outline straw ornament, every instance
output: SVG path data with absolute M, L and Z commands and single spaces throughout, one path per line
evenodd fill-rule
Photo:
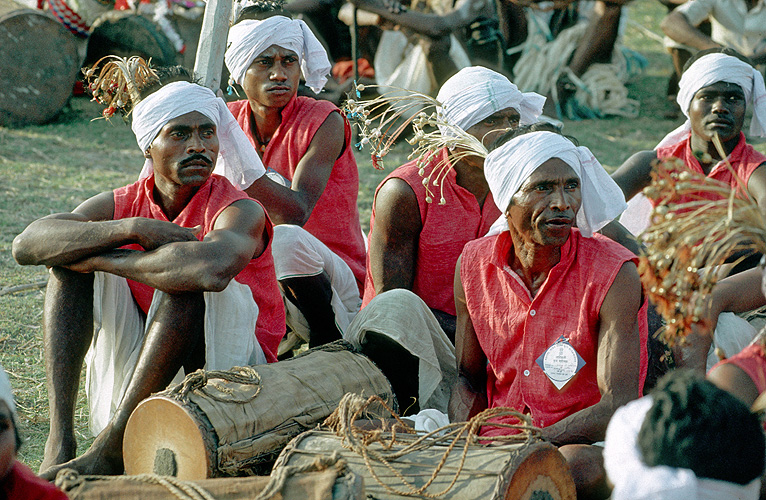
M 702 321 L 707 309 L 712 290 L 717 280 L 717 267 L 738 251 L 752 251 L 766 253 L 766 223 L 758 206 L 745 189 L 734 190 L 727 184 L 689 170 L 681 160 L 673 158 L 656 162 L 652 174 L 652 182 L 643 192 L 655 205 L 651 215 L 650 225 L 642 235 L 647 248 L 640 258 L 639 271 L 645 289 L 666 323 L 661 333 L 668 345 L 684 344 L 693 325 Z M 722 157 L 727 158 L 717 136 L 713 139 Z M 729 160 L 724 160 L 733 173 Z M 744 183 L 737 178 L 743 188 Z
M 139 89 L 154 81 L 159 82 L 159 78 L 148 62 L 138 56 L 133 56 L 126 58 L 110 55 L 100 59 L 90 68 L 83 71 L 90 91 L 94 100 L 105 106 L 102 116 L 107 119 L 112 117 L 118 111 L 125 117 L 130 114 L 134 103 L 140 101 Z
M 408 155 L 408 160 L 416 159 L 419 173 L 423 178 L 423 183 L 427 193 L 426 200 L 429 204 L 437 197 L 433 187 L 439 187 L 439 204 L 447 203 L 443 195 L 443 182 L 453 164 L 469 156 L 487 157 L 488 152 L 483 143 L 460 128 L 446 121 L 439 113 L 441 105 L 436 99 L 425 94 L 397 87 L 372 85 L 366 86 L 361 84 L 356 86 L 357 98 L 365 88 L 382 88 L 393 89 L 373 99 L 365 101 L 348 100 L 343 107 L 349 121 L 357 126 L 361 139 L 355 146 L 361 151 L 365 146 L 370 147 L 372 163 L 376 169 L 384 169 L 383 159 L 410 124 L 414 134 L 406 141 L 416 148 Z M 440 151 L 446 148 L 449 154 L 442 156 Z M 412 115 L 413 110 L 420 111 Z

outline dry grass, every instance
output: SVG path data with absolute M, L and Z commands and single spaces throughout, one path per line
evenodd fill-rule
M 101 113 L 98 107 L 84 99 L 75 99 L 57 122 L 43 126 L 20 129 L 0 129 L 0 164 L 4 181 L 0 186 L 0 289 L 45 280 L 47 275 L 43 267 L 19 267 L 11 257 L 11 240 L 31 221 L 47 214 L 70 210 L 90 196 L 134 181 L 143 161 L 129 128 L 116 119 L 110 123 L 90 120 Z M 47 432 L 48 413 L 42 356 L 41 314 L 44 291 L 38 289 L 17 293 L 0 295 L 0 360 L 10 375 L 19 408 L 21 429 L 27 440 L 19 457 L 34 468 L 39 465 Z M 590 148 L 609 170 L 616 167 L 633 152 L 653 147 L 665 132 L 675 127 L 678 123 L 660 118 L 670 108 L 665 99 L 665 88 L 671 62 L 659 43 L 631 25 L 627 27 L 626 44 L 646 56 L 650 64 L 645 74 L 630 85 L 631 96 L 642 101 L 641 116 L 636 119 L 614 119 L 595 121 L 567 122 L 564 130 Z M 385 172 L 373 169 L 368 154 L 357 154 L 360 173 L 359 207 L 364 227 L 368 227 L 371 202 L 375 187 L 396 164 L 403 161 L 408 152 L 405 144 L 394 149 L 387 159 Z M 632 4 L 631 18 L 655 33 L 665 9 L 657 2 L 640 1 Z M 86 417 L 81 398 L 77 418 L 81 448 L 87 445 Z

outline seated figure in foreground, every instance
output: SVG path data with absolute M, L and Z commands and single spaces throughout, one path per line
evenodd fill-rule
M 617 411 L 608 426 L 604 453 L 606 469 L 614 488 L 611 498 L 616 500 L 692 499 L 703 500 L 755 500 L 759 498 L 760 478 L 764 468 L 764 435 L 757 416 L 743 403 L 694 372 L 677 370 L 663 377 L 651 395 L 632 402 Z
M 213 173 L 214 167 L 246 182 L 262 174 L 264 169 L 223 101 L 206 88 L 182 80 L 168 83 L 155 74 L 137 96 L 133 95 L 132 128 L 146 160 L 144 174 L 136 183 L 94 196 L 69 213 L 52 214 L 33 222 L 13 241 L 13 255 L 21 265 L 44 265 L 51 268 L 43 316 L 46 373 L 50 410 L 50 431 L 41 468 L 45 477 L 52 478 L 63 466 L 88 474 L 122 474 L 122 440 L 127 419 L 138 404 L 152 393 L 164 389 L 182 368 L 188 373 L 200 368 L 217 369 L 276 361 L 277 346 L 284 334 L 284 313 L 271 255 L 272 225 L 263 207 L 221 176 Z M 77 460 L 74 415 L 83 360 L 87 365 L 87 392 L 92 432 L 98 435 L 88 451 Z
M 609 495 L 602 463 L 602 448 L 592 445 L 603 440 L 609 419 L 618 407 L 640 396 L 646 372 L 647 310 L 636 266 L 637 257 L 623 247 L 595 232 L 619 214 L 625 203 L 620 190 L 587 148 L 575 146 L 569 139 L 551 132 L 533 132 L 519 135 L 490 153 L 485 162 L 485 175 L 496 202 L 504 212 L 493 234 L 466 244 L 455 271 L 455 292 L 457 311 L 456 351 L 458 376 L 449 405 L 450 422 L 466 420 L 486 408 L 509 407 L 531 416 L 534 425 L 542 428 L 542 437 L 557 445 L 569 464 L 580 498 L 604 498 Z M 486 426 L 481 433 L 488 438 L 509 431 Z

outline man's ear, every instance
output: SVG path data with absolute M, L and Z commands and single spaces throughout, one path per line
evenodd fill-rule
M 150 149 L 148 149 L 144 151 L 144 157 L 148 159 L 151 159 Z

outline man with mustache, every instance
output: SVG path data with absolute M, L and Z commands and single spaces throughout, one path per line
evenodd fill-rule
M 636 255 L 596 232 L 620 213 L 625 204 L 621 192 L 587 148 L 575 146 L 569 139 L 553 132 L 532 132 L 519 135 L 490 153 L 484 163 L 485 176 L 495 200 L 504 213 L 489 236 L 467 243 L 457 264 L 455 274 L 455 297 L 457 312 L 456 350 L 458 377 L 450 399 L 450 422 L 465 421 L 486 408 L 510 407 L 531 417 L 532 425 L 542 428 L 542 436 L 557 446 L 568 461 L 580 498 L 607 498 L 601 447 L 592 445 L 603 440 L 610 417 L 618 407 L 640 396 L 647 368 L 647 310 L 637 270 Z M 489 438 L 515 431 L 486 424 L 480 433 Z M 502 418 L 501 423 L 514 423 Z
M 269 12 L 258 16 L 270 16 L 262 20 L 250 19 L 247 7 L 240 16 L 241 20 L 230 29 L 225 61 L 233 80 L 244 88 L 247 99 L 228 104 L 230 109 L 269 170 L 269 175 L 255 181 L 245 192 L 262 202 L 275 222 L 274 252 L 277 277 L 284 293 L 288 324 L 291 331 L 280 351 L 288 352 L 296 342 L 307 341 L 313 346 L 338 339 L 359 309 L 364 278 L 365 248 L 357 206 L 359 179 L 353 152 L 350 126 L 338 109 L 330 102 L 297 95 L 301 74 L 310 88 L 318 93 L 324 86 L 331 67 L 323 47 L 304 22 Z
M 50 430 L 40 471 L 50 480 L 63 466 L 87 474 L 123 474 L 122 441 L 127 419 L 141 400 L 166 387 L 183 368 L 185 374 L 203 367 L 212 370 L 276 361 L 276 351 L 284 332 L 284 313 L 271 255 L 272 225 L 263 207 L 212 169 L 237 177 L 247 184 L 265 171 L 225 104 L 207 88 L 179 80 L 156 89 L 162 79 L 155 78 L 132 110 L 132 128 L 147 162 L 138 182 L 94 196 L 69 213 L 49 215 L 31 223 L 13 242 L 13 256 L 22 265 L 46 265 L 50 270 L 43 317 L 46 370 L 50 407 Z M 86 390 L 95 441 L 83 455 L 75 459 L 74 413 L 83 360 L 86 364 Z
M 687 120 L 663 139 L 654 150 L 638 152 L 626 160 L 613 175 L 615 182 L 620 186 L 629 202 L 627 211 L 619 221 L 636 236 L 648 226 L 651 204 L 640 192 L 651 183 L 652 164 L 655 160 L 673 157 L 681 159 L 689 169 L 728 184 L 734 189 L 753 198 L 766 215 L 766 156 L 756 151 L 747 143 L 742 129 L 748 104 L 754 108 L 749 135 L 766 137 L 766 91 L 762 74 L 731 49 L 713 49 L 699 52 L 689 61 L 680 81 L 677 101 Z M 726 158 L 736 172 L 736 176 L 730 171 L 712 140 L 716 134 L 720 138 Z M 758 258 L 753 258 L 750 268 L 758 262 Z

